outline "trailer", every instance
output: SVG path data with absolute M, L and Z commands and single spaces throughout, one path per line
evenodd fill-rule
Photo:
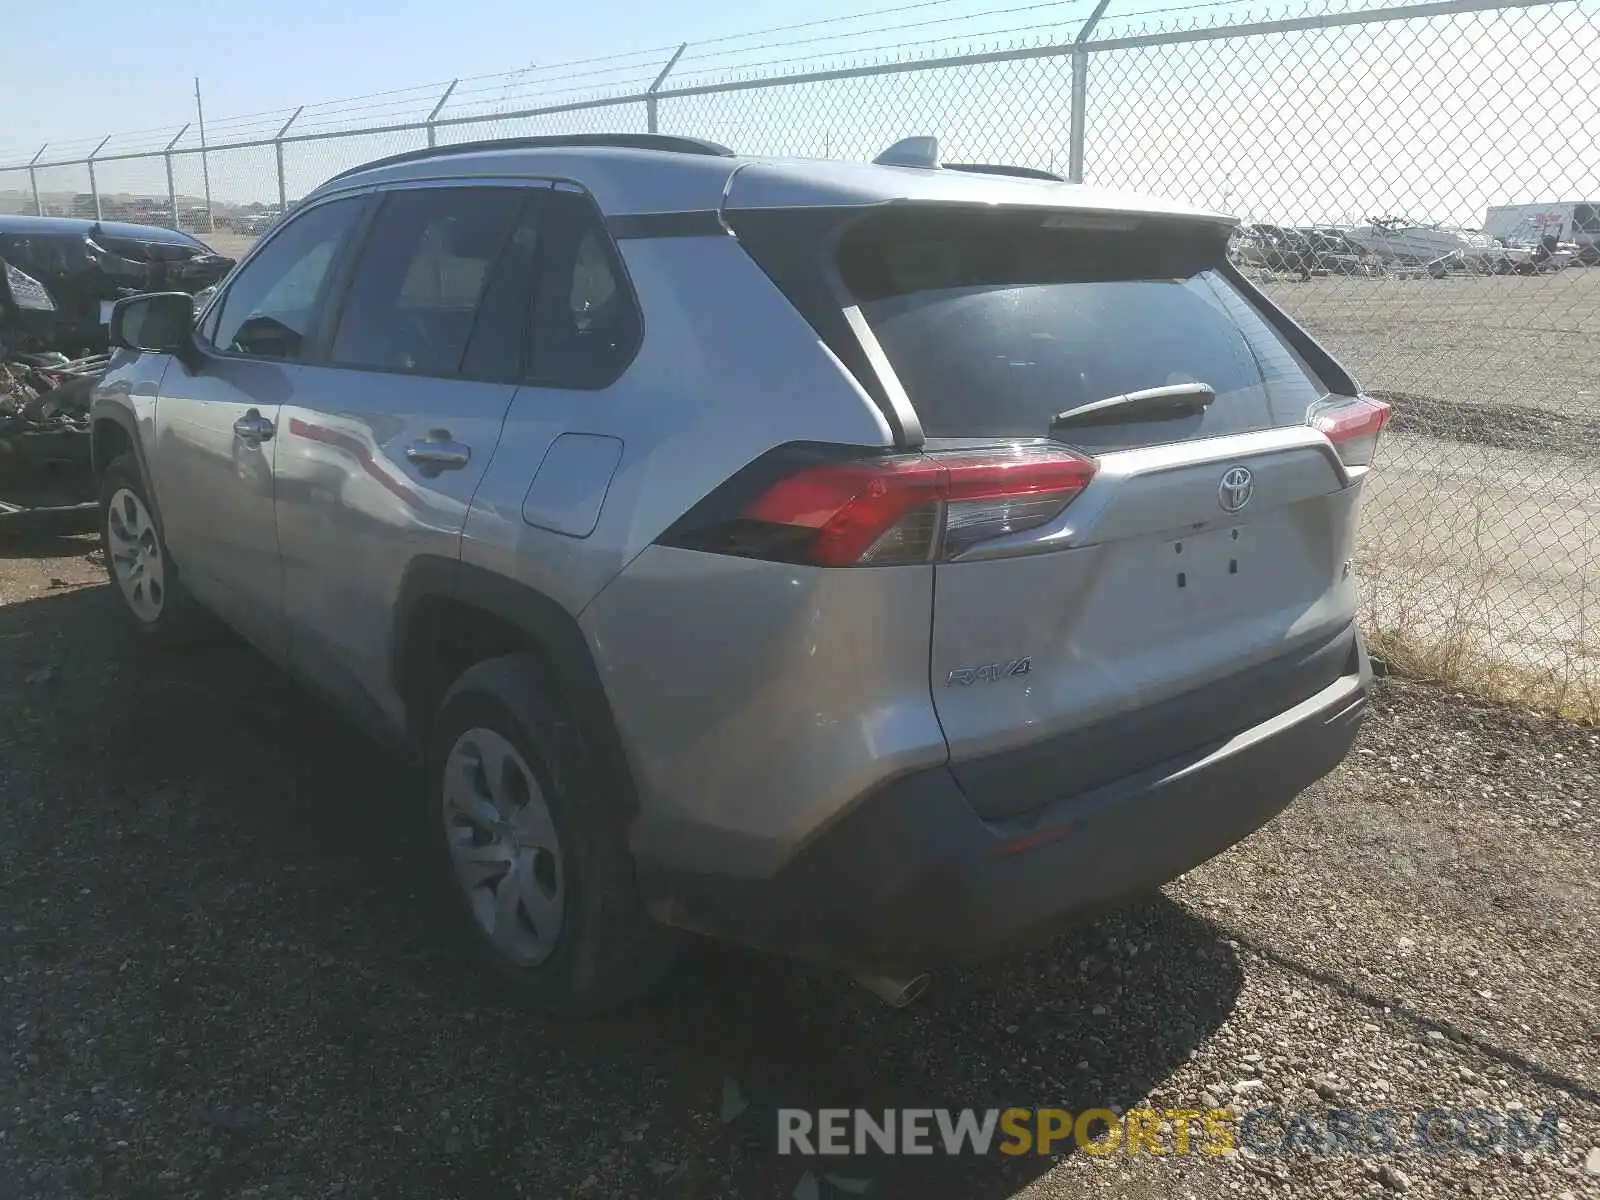
M 1493 206 L 1488 208 L 1483 230 L 1509 246 L 1535 246 L 1552 234 L 1558 243 L 1569 243 L 1577 248 L 1578 261 L 1591 265 L 1600 262 L 1600 201 L 1571 201 Z

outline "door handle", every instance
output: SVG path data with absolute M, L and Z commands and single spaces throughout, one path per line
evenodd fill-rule
M 275 431 L 275 427 L 272 421 L 262 416 L 258 409 L 252 408 L 234 422 L 233 429 L 236 435 L 253 446 L 271 439 Z
M 426 439 L 413 442 L 405 452 L 407 460 L 419 467 L 423 474 L 432 475 L 447 470 L 461 469 L 470 462 L 470 448 L 452 440 L 448 430 L 438 429 L 430 431 Z

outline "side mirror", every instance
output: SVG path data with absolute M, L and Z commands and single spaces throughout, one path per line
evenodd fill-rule
M 117 301 L 112 310 L 108 333 L 112 346 L 133 350 L 170 353 L 184 360 L 191 358 L 194 347 L 195 300 L 187 293 L 171 292 L 133 296 Z

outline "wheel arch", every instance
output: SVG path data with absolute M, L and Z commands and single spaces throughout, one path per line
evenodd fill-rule
M 97 481 L 102 480 L 110 463 L 123 453 L 132 453 L 136 461 L 141 481 L 152 505 L 152 515 L 159 528 L 163 528 L 160 499 L 148 462 L 144 445 L 139 433 L 137 415 L 118 403 L 97 402 L 91 406 L 91 439 L 90 448 L 91 468 Z
M 419 763 L 425 758 L 431 721 L 441 698 L 454 680 L 476 663 L 506 654 L 525 653 L 536 658 L 551 699 L 574 723 L 602 781 L 629 819 L 637 812 L 637 792 L 615 719 L 590 647 L 575 617 L 560 604 L 535 588 L 468 564 L 437 556 L 420 556 L 408 567 L 397 603 L 392 668 L 395 691 L 404 703 L 407 752 Z

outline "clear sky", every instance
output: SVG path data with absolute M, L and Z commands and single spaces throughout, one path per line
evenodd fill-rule
M 450 78 L 463 79 L 444 116 L 505 113 L 601 92 L 640 92 L 679 40 L 691 43 L 671 82 L 680 85 L 743 72 L 766 77 L 817 65 L 1071 40 L 1093 0 L 872 0 L 864 12 L 849 0 L 752 0 L 740 5 L 667 6 L 635 0 L 599 0 L 547 9 L 507 0 L 293 0 L 212 8 L 191 0 L 59 0 L 47 21 L 8 27 L 0 45 L 0 165 L 24 162 L 47 141 L 45 160 L 81 158 L 115 130 L 103 155 L 160 149 L 193 115 L 193 76 L 201 76 L 210 146 L 270 137 L 301 103 L 295 134 L 423 119 Z M 1477 225 L 1490 204 L 1600 198 L 1600 0 L 1563 0 L 1531 7 L 1098 53 L 1090 56 L 1087 179 L 1219 207 L 1250 219 L 1295 223 L 1399 215 Z M 906 134 L 938 134 L 949 158 L 1066 168 L 1070 83 L 1069 58 L 1057 57 L 677 98 L 660 104 L 661 132 L 708 136 L 750 152 L 866 158 Z M 174 191 L 226 203 L 277 202 L 280 176 L 271 146 L 209 152 L 174 156 Z M 336 171 L 423 143 L 418 131 L 297 142 L 284 146 L 283 185 L 290 202 Z M 1277 16 L 1237 0 L 1209 7 L 1190 0 L 1112 0 L 1095 39 L 1175 24 Z M 441 141 L 591 130 L 643 130 L 643 105 L 440 128 Z M 101 195 L 164 197 L 168 185 L 161 157 L 98 164 Z M 84 166 L 41 168 L 38 190 L 66 200 L 89 189 Z M 0 169 L 0 200 L 26 204 L 27 172 Z M 1314 12 L 1381 6 L 1386 0 L 1311 0 Z M 1293 16 L 1306 14 L 1301 0 L 1282 0 Z M 179 147 L 199 145 L 192 128 Z
M 38 15 L 30 23 L 8 18 L 0 46 L 0 153 L 3 163 L 25 148 L 24 162 L 41 143 L 93 140 L 110 132 L 179 127 L 194 116 L 193 78 L 200 77 L 208 120 L 430 83 L 721 37 L 797 22 L 826 21 L 836 25 L 772 36 L 777 42 L 895 23 L 942 22 L 906 30 L 906 40 L 1004 29 L 1086 13 L 1088 0 L 1042 5 L 1020 0 L 946 0 L 864 22 L 845 20 L 862 10 L 903 9 L 907 0 L 754 0 L 665 4 L 655 0 L 597 0 L 557 4 L 510 0 L 261 0 L 255 3 L 214 3 L 203 0 L 54 0 L 50 7 L 14 0 Z M 646 72 L 649 54 L 625 61 L 635 69 L 596 77 L 595 82 L 622 82 Z M 978 13 L 1027 7 L 984 23 Z M 702 62 L 707 68 L 742 61 L 735 55 Z M 815 40 L 792 53 L 837 48 Z

